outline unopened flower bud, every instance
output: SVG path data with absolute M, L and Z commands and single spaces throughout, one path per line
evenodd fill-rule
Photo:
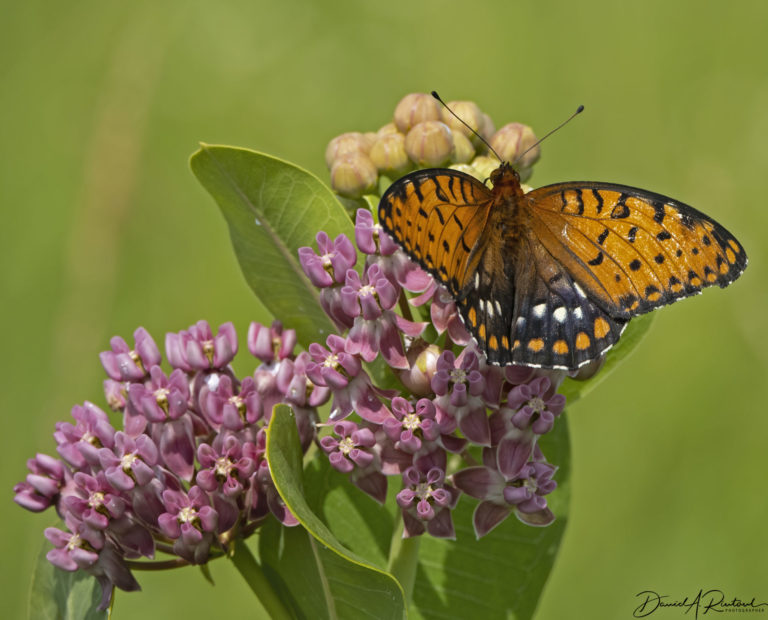
M 375 134 L 363 134 L 359 132 L 349 132 L 340 135 L 332 139 L 327 146 L 325 153 L 325 159 L 328 169 L 332 168 L 334 162 L 346 155 L 360 152 L 366 154 L 368 153 L 375 138 Z
M 405 136 L 398 132 L 393 132 L 382 136 L 378 138 L 372 147 L 369 156 L 374 165 L 380 170 L 391 174 L 391 176 L 398 176 L 408 170 L 411 163 L 405 150 Z
M 405 150 L 412 161 L 422 166 L 439 166 L 449 160 L 453 154 L 454 146 L 452 133 L 449 127 L 440 121 L 424 121 L 414 126 L 405 137 Z
M 394 122 L 398 130 L 405 133 L 418 124 L 425 121 L 436 121 L 441 119 L 441 109 L 440 105 L 431 95 L 423 93 L 413 93 L 405 96 L 397 105 L 394 114 Z
M 487 141 L 491 141 L 490 140 L 496 131 L 495 125 L 489 115 L 483 113 L 483 120 L 481 128 L 479 132 L 482 137 Z
M 480 140 L 475 135 L 464 123 L 479 134 L 485 122 L 483 113 L 477 104 L 471 101 L 454 101 L 447 104 L 449 109 L 445 108 L 441 109 L 442 120 L 456 133 L 460 133 L 475 142 Z
M 475 148 L 469 137 L 462 133 L 455 131 L 453 133 L 454 153 L 452 160 L 457 163 L 466 163 L 472 160 L 476 154 Z
M 496 151 L 503 161 L 515 162 L 518 170 L 530 168 L 538 159 L 540 155 L 540 150 L 538 146 L 527 151 L 535 143 L 537 139 L 531 128 L 520 123 L 509 123 L 497 131 L 490 140 L 491 147 Z M 524 152 L 525 154 L 520 160 L 516 161 Z
M 437 345 L 428 343 L 422 340 L 416 340 L 406 354 L 409 364 L 409 368 L 398 372 L 399 379 L 414 395 L 425 396 L 431 393 L 431 381 L 436 371 L 437 360 L 441 354 L 441 350 Z
M 491 174 L 500 164 L 499 160 L 492 156 L 481 155 L 475 158 L 471 163 L 472 168 L 475 170 L 477 178 L 482 181 L 490 178 Z
M 479 178 L 479 175 L 476 169 L 471 165 L 464 163 L 460 163 L 456 164 L 453 164 L 448 167 L 451 169 L 456 170 L 470 175 L 476 178 Z
M 336 160 L 331 167 L 331 185 L 333 189 L 343 196 L 351 198 L 358 198 L 374 189 L 378 178 L 378 172 L 376 167 L 367 155 L 359 151 L 355 153 L 350 153 Z
M 390 122 L 380 128 L 376 133 L 377 137 L 380 138 L 386 135 L 396 133 L 400 133 L 397 127 L 394 122 Z

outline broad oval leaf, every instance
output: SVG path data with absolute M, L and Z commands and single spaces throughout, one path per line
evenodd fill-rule
M 106 611 L 96 609 L 101 601 L 101 587 L 95 578 L 80 570 L 73 572 L 64 571 L 52 565 L 45 556 L 49 545 L 45 544 L 38 557 L 31 585 L 28 618 L 38 620 L 73 620 L 77 619 L 94 620 L 105 620 L 108 616 Z
M 328 187 L 312 174 L 288 162 L 249 149 L 204 145 L 191 157 L 190 164 L 193 172 L 218 205 L 228 225 L 233 246 L 242 271 L 250 287 L 269 311 L 287 326 L 296 329 L 299 343 L 305 348 L 313 341 L 324 342 L 329 333 L 335 332 L 335 328 L 320 306 L 318 292 L 305 276 L 298 259 L 297 250 L 303 246 L 314 246 L 316 233 L 322 229 L 333 239 L 342 232 L 354 240 L 354 228 L 349 216 Z
M 294 415 L 289 406 L 276 405 L 270 422 L 267 437 L 267 457 L 272 477 L 280 495 L 305 529 L 270 528 L 261 533 L 260 550 L 263 559 L 270 560 L 271 577 L 277 581 L 276 587 L 288 597 L 300 614 L 315 618 L 356 618 L 367 617 L 401 619 L 405 611 L 403 590 L 394 577 L 343 546 L 308 504 L 303 487 L 302 455 Z M 265 573 L 270 574 L 265 565 Z

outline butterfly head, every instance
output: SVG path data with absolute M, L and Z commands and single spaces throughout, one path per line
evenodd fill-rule
M 491 172 L 490 180 L 494 189 L 498 192 L 509 194 L 509 193 L 519 195 L 523 194 L 521 186 L 519 173 L 515 170 L 509 162 L 502 162 L 500 166 Z
M 502 162 L 500 166 L 491 173 L 490 179 L 494 186 L 498 186 L 504 184 L 509 184 L 520 183 L 520 178 L 518 172 L 513 168 L 509 162 Z

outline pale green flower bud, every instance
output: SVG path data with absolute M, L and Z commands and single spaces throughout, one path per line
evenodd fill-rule
M 359 132 L 349 132 L 340 135 L 332 139 L 327 146 L 325 153 L 325 160 L 329 169 L 332 167 L 335 160 L 345 155 L 356 152 L 368 153 L 372 145 L 375 134 L 363 134 Z
M 343 196 L 351 198 L 358 198 L 365 194 L 373 191 L 376 187 L 378 176 L 377 168 L 366 154 L 360 151 L 355 151 L 339 157 L 333 162 L 330 173 L 331 179 L 331 185 L 334 190 Z
M 480 176 L 476 169 L 471 165 L 464 163 L 457 163 L 449 166 L 450 169 L 458 171 L 463 172 L 481 180 Z
M 390 122 L 380 128 L 376 133 L 377 137 L 383 137 L 383 136 L 395 133 L 400 133 L 396 126 L 394 122 Z
M 399 131 L 406 133 L 412 128 L 418 124 L 425 121 L 436 121 L 441 119 L 441 109 L 440 105 L 431 95 L 422 93 L 413 93 L 406 96 L 397 104 L 394 115 L 394 122 Z
M 377 138 L 370 151 L 369 156 L 374 165 L 381 171 L 392 177 L 399 176 L 406 172 L 411 166 L 411 162 L 405 150 L 405 136 L 396 131 L 395 132 L 387 133 Z
M 476 177 L 482 181 L 489 178 L 494 170 L 499 167 L 500 163 L 494 156 L 480 155 L 474 159 L 471 163 L 472 168 L 477 172 Z
M 405 140 L 405 150 L 412 161 L 421 166 L 440 166 L 449 160 L 453 154 L 454 145 L 452 133 L 448 126 L 439 121 L 431 120 L 418 123 L 407 134 Z
M 443 122 L 447 124 L 454 133 L 460 133 L 469 138 L 472 142 L 476 144 L 480 142 L 476 135 L 457 118 L 459 118 L 476 132 L 480 134 L 485 121 L 483 113 L 477 104 L 471 101 L 454 101 L 447 104 L 448 108 L 457 116 L 454 116 L 448 109 L 444 108 L 441 111 Z
M 476 154 L 475 148 L 469 137 L 464 134 L 457 131 L 453 131 L 454 154 L 452 160 L 457 163 L 466 163 L 472 160 Z
M 486 141 L 490 141 L 492 137 L 496 131 L 495 126 L 492 120 L 489 115 L 483 113 L 483 122 L 481 126 L 480 134 Z

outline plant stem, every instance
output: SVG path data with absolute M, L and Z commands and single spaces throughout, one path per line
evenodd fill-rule
M 402 526 L 399 528 L 395 528 L 390 548 L 389 567 L 389 571 L 398 581 L 402 587 L 405 595 L 406 607 L 410 607 L 418 562 L 418 556 L 420 537 L 418 536 L 407 538 L 402 538 Z
M 274 620 L 290 620 L 292 616 L 270 584 L 260 566 L 242 539 L 237 537 L 232 543 L 232 551 L 229 557 L 269 615 Z

